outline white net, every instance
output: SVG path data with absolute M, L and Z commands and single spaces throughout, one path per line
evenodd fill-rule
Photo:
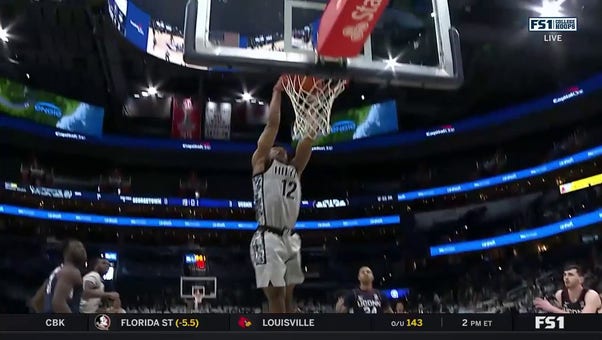
M 347 81 L 342 79 L 322 79 L 311 76 L 297 75 L 283 75 L 282 82 L 284 89 L 291 100 L 295 114 L 295 121 L 293 127 L 293 139 L 300 139 L 307 136 L 313 138 L 330 134 L 330 115 L 333 104 L 335 100 L 346 88 Z
M 193 286 L 194 309 L 194 311 L 198 311 L 199 307 L 202 303 L 203 299 L 205 296 L 205 287 L 201 286 Z

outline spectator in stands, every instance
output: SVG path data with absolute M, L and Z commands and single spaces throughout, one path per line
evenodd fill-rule
M 395 305 L 395 313 L 398 314 L 403 314 L 407 313 L 404 303 L 402 301 L 398 301 Z

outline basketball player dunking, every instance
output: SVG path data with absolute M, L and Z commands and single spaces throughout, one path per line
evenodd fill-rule
M 257 143 L 257 148 L 252 157 L 254 201 L 258 228 L 250 244 L 250 252 L 255 271 L 257 287 L 262 289 L 268 301 L 269 313 L 293 313 L 298 309 L 294 306 L 293 293 L 295 286 L 305 281 L 301 266 L 301 238 L 293 230 L 297 221 L 301 200 L 301 190 L 300 177 L 310 158 L 313 139 L 308 137 L 303 138 L 298 144 L 294 158 L 290 162 L 285 148 L 274 146 L 280 123 L 280 113 L 282 88 L 282 78 L 274 87 L 268 115 L 268 121 Z
M 364 266 L 359 269 L 358 276 L 358 280 L 360 284 L 359 289 L 354 289 L 338 301 L 336 307 L 336 312 L 341 313 L 368 314 L 394 313 L 393 312 L 388 300 L 383 296 L 381 292 L 373 288 L 374 277 L 372 271 L 369 267 Z
M 80 241 L 74 240 L 70 240 L 64 243 L 63 252 L 63 264 L 53 270 L 48 278 L 36 293 L 31 302 L 31 306 L 34 311 L 40 313 L 79 313 L 80 302 L 82 294 L 82 277 L 80 268 L 84 268 L 87 260 L 87 254 L 84 246 Z
M 560 307 L 555 306 L 546 299 L 537 298 L 533 301 L 535 307 L 549 313 L 602 313 L 602 305 L 599 294 L 594 290 L 583 288 L 584 279 L 582 269 L 576 265 L 570 265 L 564 268 L 563 276 L 564 288 L 556 292 L 555 297 L 556 301 L 560 303 Z
M 110 264 L 108 260 L 101 258 L 95 258 L 90 265 L 93 269 L 83 277 L 83 292 L 80 307 L 80 311 L 83 313 L 90 313 L 105 312 L 100 309 L 103 300 L 108 301 L 111 306 L 115 300 L 119 298 L 119 294 L 115 292 L 105 292 L 105 286 L 102 278 L 108 271 L 110 267 Z

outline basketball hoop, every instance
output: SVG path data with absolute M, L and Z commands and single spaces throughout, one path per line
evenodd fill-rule
M 347 80 L 339 79 L 324 79 L 311 76 L 299 75 L 287 75 L 282 76 L 281 80 L 284 89 L 291 100 L 295 114 L 295 121 L 293 127 L 293 139 L 300 139 L 307 136 L 312 138 L 330 134 L 330 114 L 334 101 L 345 89 L 347 84 Z

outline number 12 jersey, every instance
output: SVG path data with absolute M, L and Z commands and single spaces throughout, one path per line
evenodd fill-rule
M 301 188 L 299 176 L 294 166 L 285 164 L 274 160 L 265 172 L 253 176 L 254 206 L 256 214 L 256 219 L 259 225 L 268 226 L 276 228 L 294 228 L 298 218 L 301 201 Z

